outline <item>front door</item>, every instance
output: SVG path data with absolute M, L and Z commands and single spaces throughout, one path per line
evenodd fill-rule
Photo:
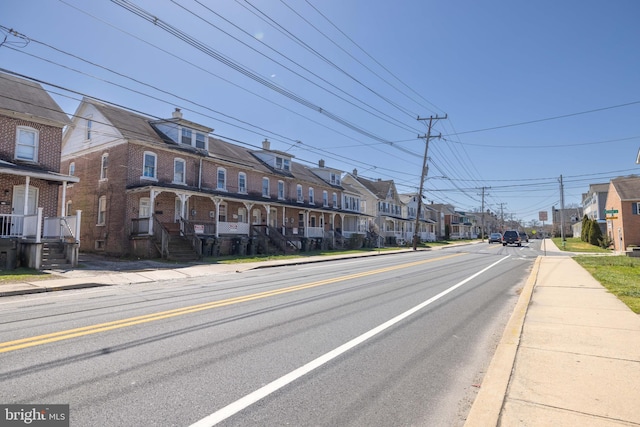
M 15 215 L 35 215 L 37 210 L 38 200 L 38 188 L 31 186 L 29 186 L 27 201 L 27 213 L 24 212 L 25 202 L 25 185 L 19 185 L 13 187 L 12 212 Z M 23 235 L 23 226 L 24 222 L 23 218 L 17 218 L 13 217 L 11 223 L 11 235 Z

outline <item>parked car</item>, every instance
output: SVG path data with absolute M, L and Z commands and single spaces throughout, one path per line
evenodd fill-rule
M 527 234 L 524 232 L 519 232 L 519 235 L 522 242 L 529 242 L 529 238 Z
M 506 230 L 503 235 L 502 242 L 503 246 L 505 246 L 509 244 L 514 244 L 518 246 L 521 246 L 521 239 L 519 234 L 518 231 L 514 230 Z
M 488 242 L 490 244 L 494 242 L 499 243 L 503 242 L 502 241 L 502 234 L 500 233 L 491 233 L 489 237 Z

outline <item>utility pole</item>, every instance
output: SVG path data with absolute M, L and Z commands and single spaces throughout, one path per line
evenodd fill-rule
M 481 187 L 482 193 L 481 192 L 482 197 L 482 201 L 481 210 L 482 215 L 481 220 L 481 235 L 482 241 L 484 244 L 485 228 L 485 214 L 484 210 L 485 192 L 486 189 L 490 189 L 492 187 Z
M 559 179 L 560 187 L 560 212 L 561 234 L 562 246 L 564 250 L 566 244 L 564 230 L 564 199 L 563 178 L 561 174 Z
M 500 203 L 500 208 L 501 226 L 501 233 L 504 233 L 504 213 L 503 208 L 505 204 L 506 203 Z
M 427 159 L 429 143 L 430 139 L 432 138 L 431 133 L 433 122 L 442 119 L 447 119 L 447 114 L 443 117 L 435 116 L 431 116 L 427 119 L 418 117 L 417 120 L 420 121 L 428 120 L 429 121 L 426 135 L 422 136 L 418 135 L 418 138 L 424 138 L 426 142 L 422 168 L 421 177 L 417 201 L 416 219 L 414 228 L 413 247 L 413 251 L 417 250 L 417 245 L 419 238 L 418 229 L 419 231 L 420 216 L 422 201 L 422 194 L 427 173 Z

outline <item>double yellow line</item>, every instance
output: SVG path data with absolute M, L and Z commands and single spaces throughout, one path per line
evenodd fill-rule
M 303 290 L 339 282 L 373 275 L 415 266 L 427 263 L 454 257 L 463 254 L 453 254 L 445 256 L 389 267 L 318 281 L 237 297 L 175 309 L 139 316 L 103 323 L 36 336 L 0 343 L 0 353 L 5 353 L 26 348 L 89 335 L 174 317 L 235 304 Z

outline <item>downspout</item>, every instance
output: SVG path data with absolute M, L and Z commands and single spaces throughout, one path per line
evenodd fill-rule
M 202 156 L 199 160 L 199 170 L 198 185 L 198 189 L 201 190 L 202 172 Z

